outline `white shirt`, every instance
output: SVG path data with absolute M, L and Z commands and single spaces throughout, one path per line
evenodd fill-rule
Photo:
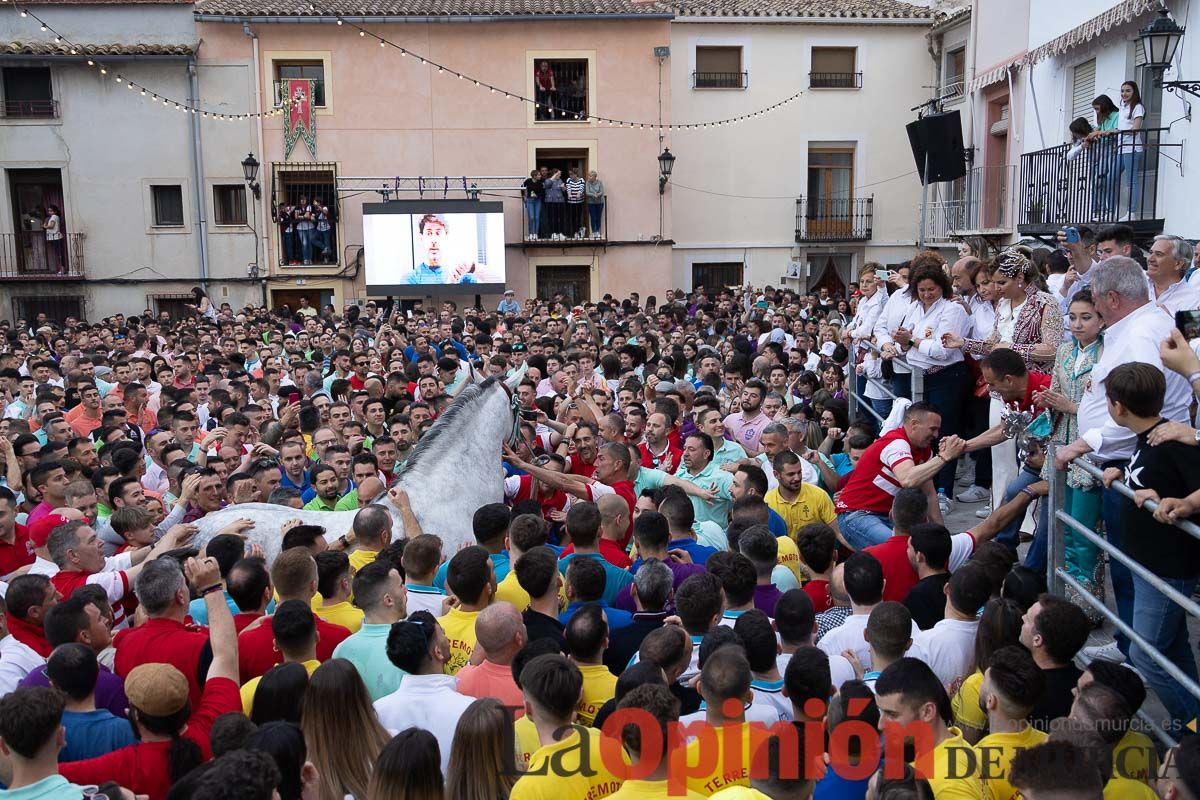
M 970 338 L 985 340 L 989 338 L 996 329 L 997 319 L 996 306 L 989 302 L 982 302 L 974 305 L 970 317 Z
M 914 637 L 910 655 L 925 661 L 935 673 L 944 686 L 948 686 L 969 675 L 973 668 L 974 643 L 978 626 L 978 620 L 967 621 L 952 619 L 943 619 L 928 630 L 922 631 Z
M 382 727 L 397 731 L 412 727 L 423 729 L 433 734 L 439 743 L 442 773 L 446 773 L 455 730 L 460 717 L 475 699 L 456 692 L 456 678 L 451 675 L 417 675 L 407 674 L 397 690 L 373 703 Z
M 860 299 L 855 315 L 850 324 L 849 332 L 856 339 L 866 339 L 872 336 L 876 324 L 889 298 L 884 290 L 878 287 L 872 296 Z
M 766 726 L 777 724 L 780 720 L 777 712 L 774 707 L 756 702 L 744 705 L 746 721 L 760 723 Z M 679 722 L 682 726 L 697 722 L 706 722 L 706 704 L 702 702 L 698 711 L 680 717 Z
M 409 614 L 419 610 L 427 611 L 434 616 L 438 617 L 443 615 L 442 604 L 446 594 L 435 587 L 429 586 L 418 586 L 406 584 L 406 608 Z
M 864 668 L 871 669 L 871 658 L 868 644 L 864 637 L 869 614 L 853 614 L 841 625 L 825 633 L 817 644 L 819 648 L 832 658 L 834 655 L 840 656 L 845 650 L 854 650 Z M 914 641 L 920 634 L 920 630 L 914 621 L 911 634 Z
M 1023 300 L 1020 305 L 1014 306 L 1009 298 L 1002 298 L 997 304 L 995 310 L 995 331 L 1000 342 L 1012 343 L 1015 327 L 1015 322 L 1024 304 L 1028 300 Z
M 1162 294 L 1158 296 L 1153 281 L 1149 282 L 1149 294 L 1151 302 L 1165 307 L 1169 313 L 1174 314 L 1181 310 L 1191 310 L 1200 308 L 1200 288 L 1190 285 L 1183 279 L 1169 286 Z
M 1110 461 L 1130 459 L 1136 446 L 1136 435 L 1113 421 L 1109 415 L 1103 383 L 1111 371 L 1120 364 L 1140 362 L 1150 364 L 1165 372 L 1166 392 L 1162 416 L 1172 421 L 1187 422 L 1193 393 L 1185 378 L 1170 370 L 1164 369 L 1159 353 L 1160 344 L 1169 336 L 1174 324 L 1173 317 L 1154 304 L 1148 303 L 1106 329 L 1104 351 L 1092 371 L 1090 384 L 1080 401 L 1078 415 L 1081 437 L 1091 449 L 1090 459 L 1100 464 Z
M 1136 104 L 1132 110 L 1123 100 L 1119 107 L 1118 126 L 1118 131 L 1130 131 L 1134 129 L 1133 123 L 1137 119 L 1145 117 L 1145 110 L 1142 104 Z M 1119 134 L 1120 152 L 1127 153 L 1142 152 L 1144 148 L 1142 142 L 1144 134 Z
M 0 640 L 0 697 L 5 696 L 15 690 L 20 682 L 32 671 L 45 664 L 45 660 L 34 650 L 18 640 L 10 634 Z
M 1190 286 L 1200 289 L 1200 265 L 1196 265 L 1199 267 L 1192 271 L 1186 280 L 1187 284 Z
M 885 344 L 894 343 L 890 333 L 901 326 L 909 307 L 913 302 L 908 293 L 907 287 L 903 287 L 890 294 L 875 324 L 874 331 L 877 346 L 882 349 Z M 893 359 L 893 367 L 895 372 L 903 374 L 912 372 L 902 359 Z
M 751 689 L 753 696 L 753 704 L 756 708 L 768 710 L 776 715 L 775 721 L 792 721 L 794 717 L 791 700 L 783 694 L 784 682 L 782 678 L 778 681 L 752 680 Z
M 912 303 L 905 314 L 903 326 L 912 332 L 914 339 L 921 339 L 920 343 L 906 352 L 906 359 L 910 365 L 924 368 L 948 366 L 963 361 L 962 349 L 946 348 L 942 345 L 942 335 L 949 332 L 965 338 L 968 328 L 968 319 L 965 309 L 958 303 L 942 298 L 931 305 L 927 310 L 920 301 Z

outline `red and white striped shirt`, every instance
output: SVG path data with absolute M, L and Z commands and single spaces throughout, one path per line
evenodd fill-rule
M 885 514 L 890 512 L 893 499 L 902 487 L 894 470 L 902 463 L 911 462 L 915 465 L 923 464 L 933 456 L 930 448 L 914 449 L 908 439 L 904 428 L 900 427 L 886 434 L 871 445 L 863 454 L 838 497 L 836 508 L 838 513 L 862 510 Z

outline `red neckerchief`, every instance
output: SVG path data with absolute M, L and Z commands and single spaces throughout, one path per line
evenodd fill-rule
M 15 617 L 9 613 L 7 620 L 9 633 L 18 641 L 28 646 L 44 658 L 48 658 L 53 650 L 46 638 L 43 628 Z

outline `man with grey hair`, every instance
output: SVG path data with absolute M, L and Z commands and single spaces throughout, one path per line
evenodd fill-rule
M 116 650 L 113 670 L 124 680 L 136 666 L 147 663 L 170 663 L 187 678 L 192 708 L 199 708 L 203 679 L 213 658 L 207 630 L 186 623 L 190 595 L 187 582 L 179 562 L 172 558 L 159 558 L 146 564 L 138 576 L 134 587 L 137 598 L 149 618 L 143 625 L 117 632 L 112 639 Z M 197 592 L 202 596 L 221 589 L 220 582 L 209 586 L 196 586 Z
M 642 642 L 650 632 L 662 627 L 668 615 L 668 605 L 673 595 L 673 571 L 662 561 L 656 558 L 649 558 L 641 563 L 630 589 L 631 595 L 637 609 L 629 625 L 611 632 L 609 636 L 609 643 L 604 655 L 604 662 L 614 674 L 618 674 L 625 669 L 640 648 Z
M 1150 300 L 1150 288 L 1142 268 L 1131 258 L 1115 255 L 1092 268 L 1090 283 L 1097 311 L 1106 325 L 1105 346 L 1102 356 L 1093 368 L 1090 383 L 1079 404 L 1078 419 L 1080 439 L 1055 451 L 1055 467 L 1062 471 L 1074 459 L 1085 455 L 1103 469 L 1116 468 L 1124 471 L 1136 447 L 1137 437 L 1132 431 L 1116 423 L 1109 414 L 1105 386 L 1106 377 L 1119 365 L 1129 363 L 1148 363 L 1165 373 L 1166 393 L 1161 416 L 1169 420 L 1187 423 L 1192 391 L 1185 377 L 1163 367 L 1159 346 L 1169 337 L 1174 325 L 1172 316 Z M 1119 617 L 1132 626 L 1134 596 L 1132 575 L 1127 567 L 1113 560 L 1109 566 Z M 1108 541 L 1118 547 L 1123 543 L 1125 506 L 1129 501 L 1111 488 L 1104 491 L 1103 512 Z M 1129 640 L 1118 632 L 1116 642 L 1122 655 L 1128 656 Z M 1104 655 L 1114 656 L 1110 645 Z
M 1189 242 L 1181 237 L 1170 235 L 1157 235 L 1147 257 L 1147 273 L 1150 283 L 1150 299 L 1173 314 L 1181 310 L 1188 310 L 1200 307 L 1200 289 L 1190 286 L 1184 279 L 1192 254 L 1192 248 Z

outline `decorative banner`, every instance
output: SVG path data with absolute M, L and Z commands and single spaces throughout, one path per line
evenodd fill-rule
M 283 132 L 285 149 L 285 161 L 289 158 L 297 139 L 302 137 L 311 155 L 312 159 L 316 160 L 316 117 L 312 107 L 313 79 L 287 79 L 286 112 Z

